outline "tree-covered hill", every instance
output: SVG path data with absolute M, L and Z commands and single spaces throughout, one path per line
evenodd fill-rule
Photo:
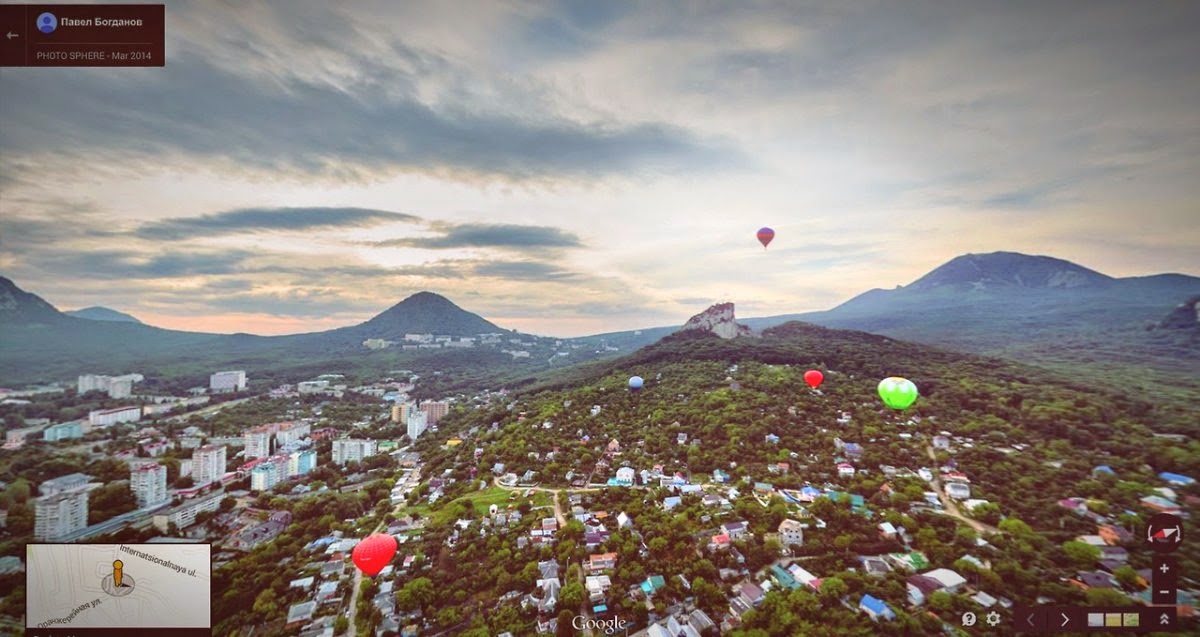
M 1152 404 L 1011 362 L 954 353 L 874 335 L 792 323 L 766 330 L 760 338 L 720 339 L 706 334 L 676 334 L 624 358 L 577 367 L 523 388 L 501 404 L 456 410 L 417 442 L 430 474 L 452 478 L 443 501 L 469 499 L 496 463 L 519 476 L 530 470 L 542 488 L 600 488 L 585 495 L 585 503 L 631 513 L 650 551 L 638 553 L 638 542 L 621 534 L 590 552 L 613 549 L 629 560 L 614 573 L 617 591 L 659 571 L 721 585 L 707 554 L 698 563 L 696 553 L 720 522 L 746 518 L 756 539 L 743 547 L 752 571 L 774 560 L 771 545 L 762 541 L 783 518 L 798 515 L 777 497 L 764 507 L 746 495 L 759 481 L 790 490 L 812 485 L 862 497 L 871 519 L 821 500 L 809 507 L 829 526 L 806 531 L 804 552 L 814 573 L 845 582 L 850 600 L 865 592 L 905 608 L 903 580 L 875 580 L 844 571 L 860 556 L 900 548 L 880 541 L 875 524 L 883 520 L 909 529 L 913 547 L 927 554 L 933 567 L 954 568 L 971 575 L 978 589 L 1022 603 L 1034 603 L 1039 596 L 1065 604 L 1126 603 L 1122 592 L 1085 593 L 1066 584 L 1084 565 L 1073 539 L 1096 532 L 1097 524 L 1058 505 L 1059 499 L 1085 497 L 1091 510 L 1138 534 L 1151 512 L 1138 501 L 1164 485 L 1158 471 L 1200 475 L 1200 443 L 1153 436 L 1164 427 Z M 872 626 L 837 604 L 836 595 L 772 594 L 747 623 L 748 634 L 937 634 L 941 623 L 920 612 L 905 611 L 897 623 Z M 713 470 L 725 471 L 743 494 L 724 513 L 686 495 L 676 511 L 662 511 L 667 490 L 654 483 L 631 490 L 603 486 L 620 467 L 652 471 L 658 464 L 664 475 L 683 474 L 692 483 L 714 483 Z M 937 487 L 905 470 L 951 466 L 969 478 L 972 498 L 988 501 L 974 509 L 972 523 L 994 532 L 982 548 L 965 520 L 924 512 L 925 493 Z M 883 408 L 875 391 L 878 380 L 889 375 L 906 376 L 919 386 L 922 398 L 903 414 Z M 586 555 L 581 545 L 560 540 L 554 551 L 505 552 L 509 560 L 559 558 L 565 565 Z M 963 597 L 940 597 L 930 606 L 944 621 L 976 606 Z M 448 576 L 435 576 L 436 586 L 466 587 L 481 601 L 506 591 Z M 704 608 L 720 613 L 729 589 L 713 593 L 704 586 Z M 812 367 L 826 373 L 819 393 L 808 389 L 801 376 Z M 1187 547 L 1179 553 L 1187 572 L 1200 572 L 1199 551 Z M 963 565 L 962 555 L 979 553 L 991 563 L 986 570 Z M 1132 568 L 1147 568 L 1150 554 L 1130 545 Z M 497 567 L 484 552 L 468 556 L 485 572 Z M 629 392 L 626 379 L 635 374 L 646 379 L 643 391 Z M 1200 495 L 1195 486 L 1175 489 L 1180 502 Z M 840 476 L 836 466 L 846 460 L 858 470 L 851 477 Z M 933 450 L 933 438 L 945 432 L 950 449 Z M 619 612 L 638 613 L 637 606 L 618 600 Z M 445 445 L 448 437 L 462 437 L 465 444 Z M 435 508 L 434 519 L 453 519 Z

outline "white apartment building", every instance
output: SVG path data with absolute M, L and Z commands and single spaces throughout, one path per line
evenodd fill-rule
M 130 487 L 136 497 L 139 509 L 164 503 L 168 500 L 168 494 L 166 484 L 167 471 L 165 466 L 157 463 L 144 463 L 131 468 Z
M 234 371 L 223 371 L 214 373 L 210 377 L 210 390 L 215 393 L 219 393 L 239 391 L 245 390 L 247 381 L 246 375 L 245 371 L 238 370 Z
M 257 492 L 271 490 L 275 485 L 288 480 L 289 456 L 277 456 L 254 467 L 251 471 L 251 491 Z
M 278 447 L 283 447 L 289 444 L 300 441 L 309 436 L 311 432 L 311 425 L 307 423 L 297 422 L 281 423 L 276 434 L 276 443 Z
M 315 380 L 313 381 L 302 381 L 297 384 L 297 392 L 300 394 L 320 394 L 329 390 L 330 384 L 328 380 Z
M 413 411 L 409 416 L 406 423 L 407 429 L 407 434 L 410 439 L 415 441 L 427 428 L 427 414 L 423 411 Z
M 203 511 L 214 511 L 218 509 L 225 494 L 219 493 L 201 499 L 187 501 L 180 505 L 167 511 L 153 516 L 153 524 L 160 532 L 167 533 L 172 522 L 179 530 L 185 529 L 193 524 L 197 515 Z
M 245 448 L 245 459 L 263 458 L 268 457 L 271 453 L 271 432 L 265 428 L 257 427 L 247 431 L 243 435 Z
M 89 413 L 88 420 L 90 426 L 97 427 L 102 427 L 122 423 L 139 421 L 142 415 L 142 408 L 139 406 L 129 406 L 102 410 L 94 410 Z
M 88 495 L 91 489 L 99 485 L 90 483 L 91 477 L 84 474 L 75 473 L 43 482 L 39 487 L 40 496 L 34 500 L 35 521 L 34 536 L 38 541 L 54 541 L 62 539 L 87 527 L 88 511 Z
M 293 477 L 306 474 L 313 470 L 317 465 L 317 454 L 315 448 L 291 453 L 288 459 L 288 466 L 287 473 L 288 477 Z
M 377 451 L 377 442 L 373 440 L 349 439 L 339 439 L 332 442 L 332 456 L 334 464 L 344 464 L 350 461 L 357 461 L 361 462 L 364 458 L 374 455 Z
M 193 455 L 192 462 L 192 476 L 196 485 L 204 485 L 218 481 L 224 476 L 226 467 L 226 446 L 206 445 L 196 450 Z
M 87 374 L 78 376 L 77 385 L 78 393 L 82 394 L 91 391 L 103 391 L 113 398 L 125 398 L 132 395 L 133 383 L 140 382 L 145 378 L 140 374 L 129 374 L 112 377 L 103 375 Z

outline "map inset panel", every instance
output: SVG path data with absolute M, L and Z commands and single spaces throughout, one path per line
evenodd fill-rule
M 211 546 L 207 544 L 28 544 L 27 549 L 26 629 L 78 629 L 101 628 L 210 629 Z

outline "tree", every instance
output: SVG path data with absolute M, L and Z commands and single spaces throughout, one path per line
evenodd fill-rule
M 951 595 L 943 591 L 936 591 L 931 593 L 928 599 L 929 608 L 936 612 L 943 613 L 951 611 L 954 606 L 954 600 Z
M 426 577 L 418 577 L 405 584 L 397 594 L 397 605 L 401 610 L 410 611 L 426 608 L 436 597 L 432 581 Z
M 1099 559 L 1101 552 L 1097 547 L 1075 540 L 1063 542 L 1062 547 L 1063 552 L 1066 556 L 1072 566 L 1078 569 L 1085 569 L 1091 567 Z
M 1112 572 L 1114 576 L 1121 586 L 1127 589 L 1132 590 L 1141 588 L 1141 584 L 1137 573 L 1130 565 L 1126 564 L 1119 567 Z
M 692 582 L 692 592 L 696 599 L 696 604 L 707 612 L 714 612 L 723 608 L 726 605 L 725 598 L 720 588 L 715 585 L 710 583 L 702 577 L 696 576 Z
M 833 576 L 824 579 L 821 584 L 820 591 L 820 595 L 823 600 L 827 602 L 838 600 L 848 592 L 848 587 L 844 581 L 838 576 Z
M 340 635 L 344 634 L 349 629 L 349 622 L 347 617 L 343 614 L 339 614 L 334 623 L 334 630 L 335 634 Z
M 576 634 L 576 630 L 572 625 L 572 621 L 575 616 L 575 612 L 565 609 L 559 612 L 557 620 L 556 637 L 572 637 Z
M 1090 588 L 1085 593 L 1088 605 L 1093 606 L 1122 606 L 1129 603 L 1129 598 L 1124 594 L 1114 589 L 1108 588 Z
M 1026 537 L 1033 534 L 1031 527 L 1023 521 L 1014 517 L 1010 517 L 1001 521 L 998 526 L 1000 530 L 1018 537 Z
M 562 608 L 577 611 L 581 606 L 585 597 L 585 592 L 582 584 L 576 580 L 569 582 L 563 586 L 559 592 L 558 603 Z

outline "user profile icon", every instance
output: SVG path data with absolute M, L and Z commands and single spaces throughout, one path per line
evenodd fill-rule
M 41 32 L 49 34 L 55 31 L 57 27 L 57 19 L 55 15 L 49 12 L 44 12 L 38 16 L 36 23 L 38 28 Z

